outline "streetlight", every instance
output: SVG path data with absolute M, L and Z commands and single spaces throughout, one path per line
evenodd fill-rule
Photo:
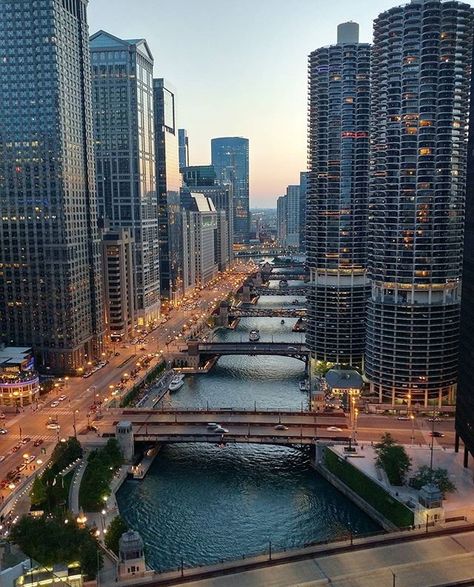
M 414 445 L 414 425 L 415 417 L 413 413 L 410 414 L 411 424 L 411 443 L 413 447 Z
M 77 438 L 76 423 L 76 413 L 80 412 L 78 411 L 80 410 L 74 410 L 73 413 L 73 422 L 74 438 L 78 439 Z

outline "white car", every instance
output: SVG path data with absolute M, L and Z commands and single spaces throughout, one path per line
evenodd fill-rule
M 219 428 L 220 426 L 220 424 L 212 422 L 211 423 L 207 423 L 207 427 L 208 429 L 212 429 Z
M 51 403 L 51 407 L 54 408 L 58 406 L 59 406 L 59 401 L 54 401 Z
M 338 427 L 334 426 L 331 426 L 327 428 L 328 431 L 335 432 L 342 432 L 342 429 Z
M 224 434 L 229 432 L 229 430 L 219 426 L 220 427 L 214 428 L 213 432 L 218 433 Z
M 283 431 L 288 430 L 288 427 L 282 424 L 279 424 L 274 427 L 275 430 L 279 430 Z
M 47 429 L 55 430 L 59 430 L 60 429 L 60 425 L 58 423 L 50 422 L 52 423 L 48 423 L 46 426 Z
M 58 401 L 62 402 L 63 401 L 67 399 L 67 396 L 65 395 L 61 395 L 60 397 L 59 395 Z

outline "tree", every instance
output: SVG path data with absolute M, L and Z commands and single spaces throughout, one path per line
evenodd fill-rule
M 119 552 L 119 541 L 121 537 L 128 529 L 127 525 L 121 516 L 116 516 L 112 521 L 109 526 L 105 538 L 105 543 L 108 548 L 118 556 Z
M 37 475 L 34 480 L 30 494 L 30 498 L 32 506 L 36 507 L 43 506 L 47 499 L 47 490 L 45 485 L 42 479 L 42 477 Z
M 443 494 L 443 498 L 449 493 L 456 491 L 456 485 L 450 481 L 447 469 L 439 468 L 432 470 L 427 464 L 419 467 L 414 477 L 410 479 L 410 486 L 418 490 L 422 488 L 423 486 L 431 483 L 437 486 Z
M 376 464 L 377 467 L 384 469 L 391 484 L 396 486 L 404 484 L 407 475 L 411 467 L 411 460 L 407 454 L 403 446 L 396 444 L 391 434 L 386 433 L 381 437 L 381 442 L 375 445 L 375 451 L 377 455 Z
M 96 553 L 100 548 L 95 537 L 86 528 L 79 528 L 73 519 L 68 519 L 67 525 L 62 518 L 51 518 L 43 516 L 39 518 L 33 518 L 29 516 L 23 516 L 16 525 L 12 526 L 10 537 L 10 541 L 18 545 L 24 553 L 44 566 L 50 566 L 60 563 L 69 564 L 79 562 L 84 573 L 91 578 L 95 577 L 102 560 L 101 555 Z

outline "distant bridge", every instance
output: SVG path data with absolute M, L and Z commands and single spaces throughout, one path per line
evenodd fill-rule
M 229 309 L 228 314 L 233 317 L 279 317 L 286 318 L 284 317 L 292 318 L 305 317 L 307 314 L 307 308 L 260 308 L 253 306 L 250 308 L 234 307 Z
M 253 294 L 261 296 L 269 295 L 280 296 L 306 296 L 310 294 L 311 288 L 308 286 L 292 286 L 290 285 L 286 287 L 273 288 L 263 287 L 253 287 L 251 291 Z
M 287 273 L 276 273 L 272 272 L 270 273 L 266 273 L 262 272 L 262 278 L 266 281 L 289 280 L 304 280 L 309 278 L 309 271 L 308 273 L 301 271 L 294 271 L 294 270 Z
M 132 422 L 135 440 L 139 442 L 157 442 L 176 443 L 201 442 L 218 444 L 222 442 L 231 443 L 246 443 L 288 445 L 312 445 L 319 439 L 338 441 L 348 441 L 350 434 L 347 418 L 343 413 L 319 413 L 303 411 L 245 411 L 240 409 L 186 410 L 156 410 L 124 409 L 122 410 L 110 410 L 104 417 L 100 424 L 101 433 L 105 436 L 113 435 L 118 421 L 125 420 Z M 229 432 L 217 434 L 208 428 L 208 422 L 216 422 Z M 275 427 L 285 427 L 279 430 Z

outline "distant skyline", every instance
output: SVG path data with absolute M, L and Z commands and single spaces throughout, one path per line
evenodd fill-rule
M 250 139 L 250 207 L 276 207 L 276 197 L 285 193 L 286 185 L 299 183 L 299 172 L 306 169 L 307 83 L 307 55 L 320 46 L 336 43 L 336 26 L 342 22 L 352 20 L 360 23 L 360 42 L 372 42 L 372 21 L 382 11 L 404 3 L 391 0 L 340 0 L 331 4 L 317 0 L 159 0 L 115 0 L 112 9 L 110 0 L 90 0 L 89 21 L 91 35 L 101 28 L 121 38 L 146 38 L 155 59 L 155 77 L 165 77 L 177 90 L 178 126 L 187 129 L 190 143 L 190 163 L 194 165 L 210 163 L 210 141 L 215 136 L 242 136 Z

